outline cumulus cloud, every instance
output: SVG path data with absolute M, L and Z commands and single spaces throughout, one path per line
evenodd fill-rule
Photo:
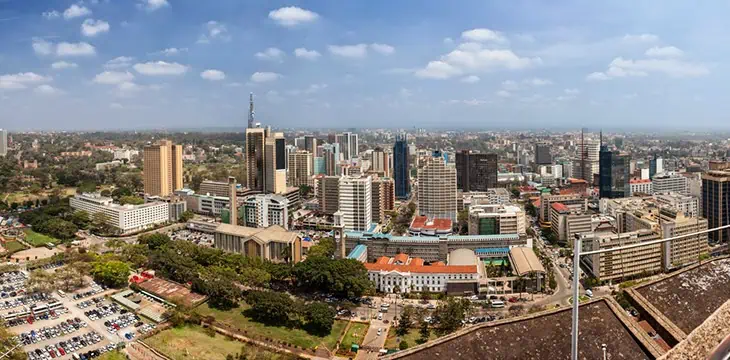
M 541 86 L 548 85 L 552 84 L 552 81 L 547 79 L 537 78 L 531 78 L 533 79 L 529 79 L 525 80 L 526 83 L 533 86 Z
M 567 88 L 563 90 L 566 95 L 575 95 L 580 94 L 580 90 L 575 88 Z
M 250 80 L 256 83 L 260 83 L 274 81 L 280 78 L 282 75 L 272 72 L 256 72 L 251 75 Z
M 505 90 L 500 90 L 496 92 L 496 95 L 500 97 L 506 98 L 511 96 L 512 95 L 509 91 Z
M 394 47 L 387 44 L 386 44 L 372 43 L 374 44 L 370 44 L 370 48 L 374 51 L 384 55 L 390 55 L 394 53 L 395 52 L 395 48 Z
M 294 53 L 297 58 L 302 58 L 308 60 L 314 60 L 318 59 L 321 55 L 318 51 L 314 50 L 309 50 L 305 48 L 298 48 L 296 49 L 295 49 Z
M 281 26 L 290 27 L 296 26 L 300 24 L 315 22 L 320 16 L 316 13 L 308 10 L 293 6 L 288 7 L 284 7 L 271 11 L 267 16 Z
M 226 77 L 225 73 L 223 71 L 212 69 L 208 69 L 200 73 L 201 78 L 211 81 L 220 81 L 225 79 Z
M 609 64 L 607 72 L 595 72 L 588 75 L 586 79 L 590 81 L 601 80 L 608 80 L 613 78 L 646 76 L 652 73 L 660 73 L 675 78 L 704 76 L 709 74 L 709 69 L 703 64 L 692 63 L 672 58 L 664 59 L 658 59 L 654 58 L 634 60 L 617 57 Z
M 50 10 L 52 11 L 47 11 L 42 13 L 42 16 L 47 19 L 55 19 L 60 17 L 60 13 L 59 12 L 55 10 Z
M 84 36 L 91 37 L 98 35 L 98 34 L 107 32 L 111 29 L 108 22 L 101 20 L 86 19 L 81 26 L 81 31 Z
M 284 55 L 284 51 L 274 47 L 270 47 L 265 50 L 261 52 L 256 52 L 255 57 L 261 60 L 274 61 L 282 61 Z
M 654 46 L 646 51 L 644 55 L 651 57 L 680 57 L 684 55 L 683 51 L 677 47 L 671 46 L 662 47 Z
M 500 69 L 515 70 L 528 68 L 541 64 L 541 59 L 524 57 L 519 56 L 509 49 L 495 49 L 483 48 L 479 43 L 468 43 L 462 44 L 456 49 L 447 54 L 443 55 L 439 60 L 435 60 L 428 63 L 425 68 L 416 71 L 415 75 L 422 78 L 445 79 L 460 75 L 466 72 L 475 73 L 482 73 Z
M 133 67 L 137 72 L 144 75 L 153 76 L 161 76 L 178 75 L 182 75 L 187 72 L 188 68 L 187 66 L 177 63 L 170 63 L 162 61 L 156 61 L 158 62 L 137 63 Z
M 134 79 L 134 75 L 128 71 L 124 72 L 114 71 L 104 71 L 104 72 L 97 74 L 93 80 L 94 83 L 109 85 L 116 85 L 131 81 Z
M 600 81 L 607 80 L 610 78 L 605 73 L 601 72 L 594 72 L 588 75 L 587 74 L 586 80 L 589 81 Z
M 35 93 L 45 95 L 51 95 L 60 93 L 60 91 L 52 86 L 47 84 L 43 84 L 36 87 L 34 90 Z
M 332 45 L 328 46 L 328 49 L 331 54 L 338 56 L 350 58 L 364 58 L 367 54 L 367 44 L 357 44 L 355 45 L 344 45 L 340 46 Z
M 73 4 L 64 11 L 63 15 L 64 19 L 68 20 L 74 18 L 88 16 L 92 14 L 91 10 L 84 6 L 75 4 Z
M 501 43 L 506 42 L 506 38 L 499 32 L 492 30 L 484 28 L 476 28 L 469 30 L 465 31 L 461 33 L 462 38 L 469 41 L 482 42 L 492 42 Z
M 132 62 L 135 60 L 133 57 L 121 56 L 116 58 L 115 58 L 105 63 L 104 67 L 108 69 L 114 69 L 125 68 L 130 67 Z
M 64 61 L 57 61 L 59 62 L 55 62 L 50 66 L 54 69 L 59 70 L 71 68 L 76 68 L 79 66 L 75 63 L 72 63 Z
M 51 77 L 41 75 L 31 72 L 22 73 L 1 75 L 0 76 L 0 89 L 24 89 L 29 85 L 33 85 L 45 83 L 52 81 Z
M 203 44 L 207 44 L 212 41 L 217 40 L 226 42 L 231 40 L 228 30 L 226 25 L 217 21 L 213 21 L 211 20 L 205 24 L 205 33 L 200 35 L 196 43 Z
M 139 8 L 141 8 L 151 12 L 160 9 L 160 8 L 169 6 L 169 2 L 166 0 L 142 0 L 137 4 Z
M 54 52 L 54 46 L 52 43 L 40 38 L 34 38 L 32 44 L 35 53 L 39 55 L 48 55 Z
M 659 36 L 652 34 L 645 33 L 643 34 L 626 34 L 623 38 L 624 41 L 629 42 L 638 42 L 640 43 L 655 42 L 659 40 Z
M 92 56 L 96 54 L 95 47 L 85 42 L 73 43 L 62 42 L 57 45 L 56 50 L 56 55 L 60 57 L 88 56 Z
M 478 76 L 474 75 L 468 75 L 470 76 L 463 77 L 460 81 L 465 83 L 469 83 L 471 84 L 476 83 L 480 81 L 480 79 Z

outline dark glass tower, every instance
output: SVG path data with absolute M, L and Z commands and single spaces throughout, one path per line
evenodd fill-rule
M 599 157 L 599 194 L 600 198 L 621 198 L 630 196 L 630 157 L 617 151 L 610 151 L 607 146 L 601 146 Z
M 395 196 L 399 199 L 409 199 L 411 190 L 410 185 L 409 148 L 408 150 L 407 136 L 403 134 L 401 135 L 397 135 L 393 150 L 393 174 L 395 185 Z
M 498 158 L 497 154 L 487 154 L 473 153 L 467 150 L 463 150 L 456 154 L 457 184 L 457 188 L 465 192 L 476 191 L 487 191 L 488 188 L 497 188 Z

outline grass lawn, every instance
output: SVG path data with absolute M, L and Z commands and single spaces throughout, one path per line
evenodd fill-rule
M 248 309 L 245 305 L 229 311 L 222 311 L 210 308 L 207 303 L 196 308 L 202 316 L 213 316 L 219 322 L 227 325 L 233 328 L 242 330 L 258 336 L 284 341 L 300 347 L 312 349 L 322 344 L 332 351 L 335 347 L 337 341 L 344 331 L 347 322 L 336 320 L 333 325 L 332 332 L 328 335 L 323 337 L 312 335 L 301 329 L 296 329 L 284 327 L 270 326 L 254 321 L 250 318 L 242 314 L 242 311 Z
M 404 340 L 408 343 L 409 347 L 413 347 L 418 345 L 417 340 L 420 339 L 419 329 L 411 329 L 408 334 L 403 337 L 399 339 L 398 338 L 395 333 L 395 327 L 390 327 L 386 340 L 385 347 L 387 349 L 398 349 L 400 341 Z M 431 331 L 429 341 L 437 338 L 433 331 Z
M 99 360 L 126 360 L 127 358 L 125 355 L 120 352 L 116 351 L 112 351 L 104 354 L 99 357 Z
M 60 243 L 60 240 L 35 232 L 30 229 L 24 229 L 26 236 L 25 241 L 30 244 L 36 247 L 44 246 L 50 242 L 54 244 Z
M 14 252 L 19 251 L 25 249 L 25 247 L 20 242 L 16 241 L 8 241 L 3 245 L 5 249 L 9 252 Z
M 368 324 L 353 322 L 344 337 L 342 342 L 340 346 L 340 350 L 342 353 L 346 353 L 350 351 L 351 346 L 353 343 L 361 345 L 364 338 L 367 333 L 369 326 Z
M 233 340 L 219 334 L 212 337 L 205 333 L 201 327 L 197 326 L 189 326 L 191 327 L 175 328 L 167 330 L 145 340 L 147 344 L 174 359 L 199 360 L 224 360 L 228 354 L 238 353 L 244 345 L 243 343 Z

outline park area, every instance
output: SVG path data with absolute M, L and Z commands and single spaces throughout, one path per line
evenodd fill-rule
M 347 322 L 338 320 L 334 322 L 331 333 L 329 335 L 322 337 L 310 334 L 301 329 L 273 326 L 266 325 L 255 321 L 241 313 L 249 308 L 246 304 L 231 310 L 223 311 L 212 308 L 206 303 L 195 309 L 203 316 L 212 316 L 219 323 L 233 329 L 238 329 L 247 332 L 248 336 L 262 338 L 268 338 L 289 343 L 295 346 L 307 349 L 313 349 L 323 344 L 328 349 L 333 350 L 337 342 L 345 329 Z
M 338 353 L 345 355 L 350 354 L 350 351 L 352 344 L 361 345 L 368 331 L 369 325 L 365 323 L 352 322 L 343 339 L 340 346 Z
M 271 352 L 234 340 L 222 335 L 207 331 L 199 326 L 186 326 L 179 328 L 171 328 L 144 340 L 147 344 L 174 360 L 225 360 L 228 354 L 235 355 L 243 351 L 247 354 L 246 358 L 255 359 L 262 358 L 278 360 L 291 359 L 291 356 Z
M 25 249 L 25 248 L 22 243 L 21 243 L 17 241 L 7 241 L 2 245 L 6 252 L 10 253 L 14 253 L 21 250 Z
M 421 337 L 420 334 L 419 329 L 411 328 L 407 334 L 402 337 L 398 337 L 395 332 L 396 328 L 394 327 L 390 327 L 386 340 L 384 348 L 390 350 L 395 349 L 399 349 L 399 345 L 401 341 L 405 340 L 409 347 L 413 347 L 419 344 L 418 341 Z M 437 337 L 432 330 L 429 337 L 429 341 L 437 338 Z
M 24 231 L 26 235 L 25 240 L 26 242 L 35 247 L 44 246 L 49 243 L 56 245 L 61 242 L 58 239 L 42 234 L 36 232 L 30 229 L 25 229 Z

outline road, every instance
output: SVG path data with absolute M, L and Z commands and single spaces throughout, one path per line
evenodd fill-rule
M 363 360 L 367 359 L 370 360 L 377 359 L 379 354 L 378 351 L 384 347 L 390 324 L 386 324 L 376 319 L 371 321 L 369 329 L 363 341 L 361 348 L 362 350 L 357 353 L 356 360 Z M 380 335 L 378 335 L 378 329 L 382 329 Z

